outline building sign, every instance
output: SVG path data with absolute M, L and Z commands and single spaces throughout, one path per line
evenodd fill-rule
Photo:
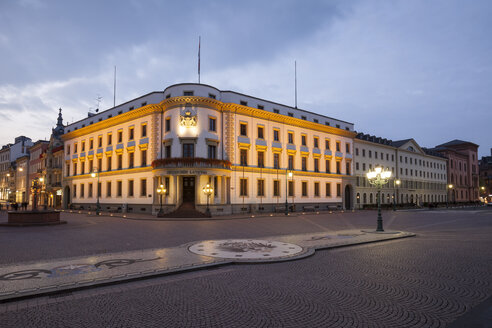
M 195 127 L 197 124 L 197 114 L 192 112 L 191 110 L 187 108 L 184 113 L 180 115 L 180 125 L 184 127 Z

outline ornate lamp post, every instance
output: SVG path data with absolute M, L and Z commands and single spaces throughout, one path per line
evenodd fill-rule
M 100 213 L 100 204 L 99 197 L 100 199 L 99 181 L 99 171 L 97 167 L 94 167 L 92 173 L 91 172 L 91 177 L 94 178 L 97 176 L 97 184 L 96 191 L 97 195 L 96 208 L 96 215 L 99 215 Z
M 210 195 L 214 192 L 214 190 L 210 185 L 208 182 L 207 185 L 203 188 L 203 192 L 207 195 L 207 204 L 206 213 L 204 213 L 208 216 L 212 216 L 211 215 L 209 207 L 209 199 Z
M 381 190 L 382 186 L 386 184 L 389 180 L 391 176 L 391 171 L 385 171 L 380 167 L 375 167 L 374 171 L 370 171 L 366 174 L 369 182 L 373 185 L 377 187 L 378 191 L 378 212 L 377 227 L 376 232 L 382 232 L 384 231 L 383 227 L 383 223 L 381 213 Z
M 448 184 L 450 185 L 447 185 L 448 190 L 447 191 L 446 204 L 446 208 L 448 208 L 449 204 L 449 194 L 450 190 L 452 192 L 453 185 L 452 184 Z
M 162 217 L 164 213 L 163 214 L 162 201 L 162 196 L 166 194 L 167 193 L 167 189 L 161 184 L 157 190 L 158 195 L 159 193 L 160 199 L 160 207 L 159 211 L 157 215 L 158 217 Z
M 292 178 L 293 176 L 292 170 L 291 172 L 288 172 L 286 168 L 286 193 L 285 208 L 285 215 L 288 215 L 289 210 L 288 209 L 288 178 Z
M 394 187 L 393 204 L 393 211 L 396 211 L 396 198 L 398 197 L 397 190 L 397 189 L 401 183 L 402 182 L 398 179 L 396 179 L 392 182 L 394 182 Z

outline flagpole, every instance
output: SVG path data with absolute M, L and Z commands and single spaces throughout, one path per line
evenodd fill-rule
M 114 103 L 113 107 L 115 107 L 116 91 L 116 66 L 114 66 Z
M 295 108 L 297 108 L 297 71 L 296 60 L 295 63 Z
M 199 41 L 198 58 L 198 84 L 200 84 L 200 57 L 201 41 L 201 36 L 199 36 Z

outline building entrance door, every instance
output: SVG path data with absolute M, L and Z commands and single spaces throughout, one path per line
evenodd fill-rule
M 195 177 L 183 177 L 183 202 L 189 202 L 194 203 L 195 201 Z

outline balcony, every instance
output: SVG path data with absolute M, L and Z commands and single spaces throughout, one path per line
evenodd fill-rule
M 226 160 L 213 159 L 199 158 L 167 158 L 165 159 L 158 159 L 153 161 L 152 164 L 153 169 L 166 168 L 208 168 L 231 169 L 231 163 Z

